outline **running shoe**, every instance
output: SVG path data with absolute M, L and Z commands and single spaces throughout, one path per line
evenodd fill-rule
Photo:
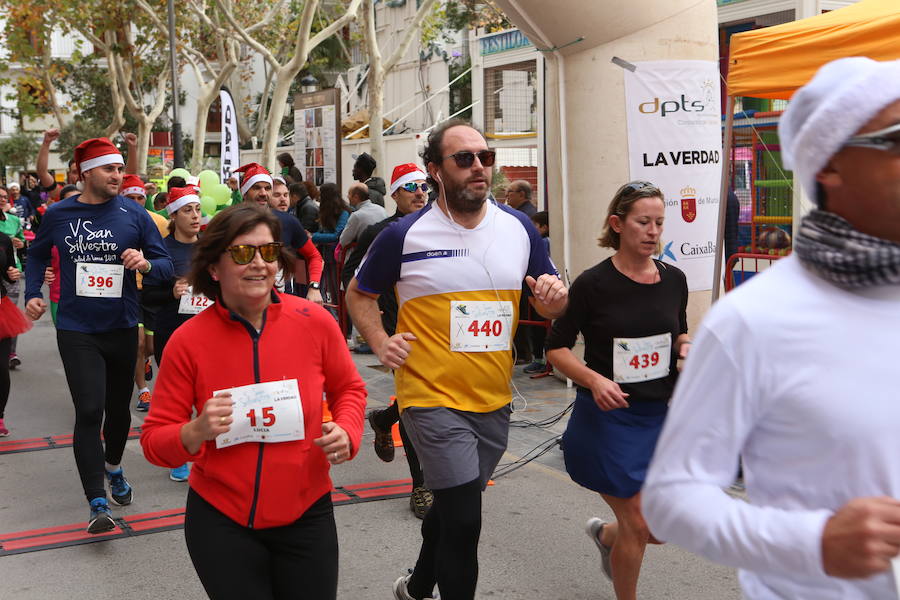
M 117 470 L 112 472 L 108 471 L 106 473 L 110 486 L 111 497 L 114 503 L 120 506 L 130 505 L 133 500 L 133 489 L 125 478 L 122 467 Z
M 150 392 L 142 392 L 139 396 L 137 405 L 136 410 L 140 412 L 149 412 L 150 404 L 152 397 Z
M 536 374 L 544 372 L 546 368 L 546 364 L 544 360 L 536 360 L 528 365 L 522 371 L 527 374 Z
M 152 380 L 153 376 L 153 371 L 151 361 L 149 358 L 145 361 L 144 370 L 145 380 L 148 381 Z
M 21 365 L 21 361 L 16 353 L 9 354 L 9 366 L 10 370 L 14 370 Z
M 387 462 L 393 461 L 395 455 L 395 451 L 392 434 L 390 429 L 383 429 L 378 426 L 375 417 L 381 411 L 373 410 L 368 413 L 368 421 L 375 435 L 374 442 L 374 449 L 376 454 L 382 461 Z
M 424 487 L 421 486 L 413 488 L 410 498 L 410 507 L 415 517 L 419 519 L 423 519 L 433 503 L 433 495 L 431 491 Z
M 172 481 L 181 482 L 188 481 L 190 469 L 188 463 L 186 463 L 178 467 L 170 470 L 169 477 Z
M 586 532 L 598 548 L 601 554 L 601 563 L 602 569 L 606 577 L 611 581 L 613 579 L 610 559 L 611 553 L 611 547 L 602 544 L 601 539 L 603 529 L 606 524 L 603 520 L 595 517 L 588 520 L 586 527 Z
M 8 436 L 10 432 L 9 431 L 7 427 L 5 425 L 4 421 L 1 417 L 0 420 L 0 437 L 4 437 Z
M 96 498 L 90 501 L 90 515 L 86 533 L 95 534 L 102 533 L 114 529 L 116 525 L 112 517 L 110 509 L 106 499 L 102 498 Z
M 365 355 L 373 354 L 371 347 L 367 343 L 364 342 L 357 344 L 356 348 L 352 351 L 357 354 L 367 354 Z
M 395 600 L 416 600 L 408 591 L 407 586 L 412 574 L 410 571 L 410 574 L 400 577 L 393 583 L 393 591 Z M 433 597 L 426 597 L 421 600 L 440 600 L 438 595 Z

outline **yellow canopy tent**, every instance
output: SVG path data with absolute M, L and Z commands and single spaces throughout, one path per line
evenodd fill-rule
M 900 2 L 896 0 L 863 0 L 855 4 L 806 19 L 737 34 L 731 37 L 727 90 L 729 95 L 787 99 L 800 87 L 810 80 L 819 67 L 835 59 L 851 56 L 864 56 L 877 60 L 890 60 L 900 58 Z
M 726 110 L 724 155 L 717 247 L 722 249 L 727 194 L 730 182 L 733 111 L 735 97 L 742 96 L 765 98 L 789 99 L 797 89 L 807 83 L 822 65 L 842 57 L 864 56 L 877 60 L 891 60 L 900 58 L 900 0 L 863 0 L 850 6 L 805 19 L 733 35 L 730 42 L 729 68 L 726 86 L 728 92 Z M 722 253 L 719 252 L 715 261 L 712 296 L 713 302 L 718 298 L 722 268 Z

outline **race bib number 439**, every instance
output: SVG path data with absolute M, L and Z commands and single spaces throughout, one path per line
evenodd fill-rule
M 633 383 L 653 380 L 663 378 L 669 374 L 671 350 L 671 333 L 657 335 L 640 338 L 614 338 L 613 345 L 613 367 L 614 381 L 618 383 Z
M 119 264 L 81 263 L 76 263 L 76 295 L 86 297 L 121 298 L 124 275 L 124 266 Z
M 298 383 L 296 379 L 290 379 L 249 385 L 218 391 L 213 393 L 231 392 L 233 404 L 233 422 L 228 432 L 216 436 L 216 448 L 222 448 L 246 442 L 279 442 L 301 440 L 305 438 L 304 421 Z
M 450 301 L 451 350 L 457 352 L 483 352 L 506 351 L 510 349 L 510 332 L 512 328 L 514 315 L 512 301 Z

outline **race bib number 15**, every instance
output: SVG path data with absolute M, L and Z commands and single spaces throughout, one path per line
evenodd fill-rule
M 226 391 L 232 393 L 233 409 L 233 422 L 228 432 L 216 436 L 216 448 L 222 448 L 246 442 L 279 442 L 301 440 L 305 438 L 304 421 L 298 383 L 297 379 L 291 379 L 254 384 L 216 391 L 213 395 Z
M 86 297 L 121 298 L 124 275 L 124 266 L 120 264 L 76 263 L 76 295 Z

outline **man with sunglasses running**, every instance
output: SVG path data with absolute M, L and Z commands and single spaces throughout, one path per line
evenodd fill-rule
M 281 241 L 285 246 L 294 250 L 306 261 L 308 272 L 308 287 L 306 299 L 321 305 L 323 301 L 320 291 L 320 283 L 324 264 L 321 256 L 297 218 L 288 212 L 271 209 L 268 204 L 272 193 L 274 180 L 268 170 L 257 163 L 248 163 L 232 172 L 241 174 L 240 191 L 245 202 L 253 202 L 270 210 L 277 217 L 281 224 Z M 283 274 L 285 280 L 291 279 L 290 274 Z
M 173 266 L 159 232 L 145 209 L 119 194 L 125 161 L 110 140 L 102 138 L 85 141 L 73 151 L 84 186 L 83 193 L 51 205 L 44 215 L 42 225 L 29 249 L 26 270 L 26 313 L 35 321 L 47 310 L 41 290 L 52 247 L 59 249 L 61 289 L 57 320 L 58 347 L 75 408 L 74 447 L 75 460 L 90 509 L 88 533 L 100 533 L 115 528 L 107 500 L 103 479 L 109 479 L 111 500 L 120 506 L 132 503 L 134 493 L 120 466 L 130 428 L 130 403 L 137 346 L 139 307 L 135 273 L 155 272 L 164 279 L 172 276 Z
M 463 121 L 455 120 L 441 124 L 430 133 L 423 157 L 428 173 L 440 191 L 437 201 L 387 227 L 372 244 L 347 294 L 353 320 L 384 365 L 396 370 L 396 387 L 403 423 L 421 461 L 427 486 L 434 492 L 434 502 L 422 524 L 423 541 L 414 572 L 395 581 L 394 594 L 398 600 L 431 598 L 436 584 L 443 600 L 470 600 L 474 597 L 478 571 L 477 550 L 481 527 L 481 494 L 507 446 L 511 396 L 509 380 L 512 364 L 510 344 L 517 322 L 518 302 L 523 280 L 529 285 L 536 308 L 549 319 L 561 315 L 567 304 L 567 290 L 559 279 L 538 232 L 524 214 L 487 200 L 496 153 L 488 148 L 483 135 Z M 399 304 L 396 334 L 389 336 L 383 328 L 377 299 L 394 288 Z
M 805 216 L 794 238 L 794 253 L 717 302 L 700 327 L 678 386 L 643 490 L 643 509 L 653 536 L 681 545 L 710 559 L 739 569 L 744 598 L 884 599 L 897 597 L 897 565 L 890 571 L 900 548 L 900 408 L 896 387 L 897 360 L 900 349 L 900 61 L 878 62 L 857 56 L 828 63 L 794 95 L 778 126 L 784 163 L 807 192 L 815 195 L 818 207 Z M 750 504 L 723 493 L 735 475 L 741 457 Z

